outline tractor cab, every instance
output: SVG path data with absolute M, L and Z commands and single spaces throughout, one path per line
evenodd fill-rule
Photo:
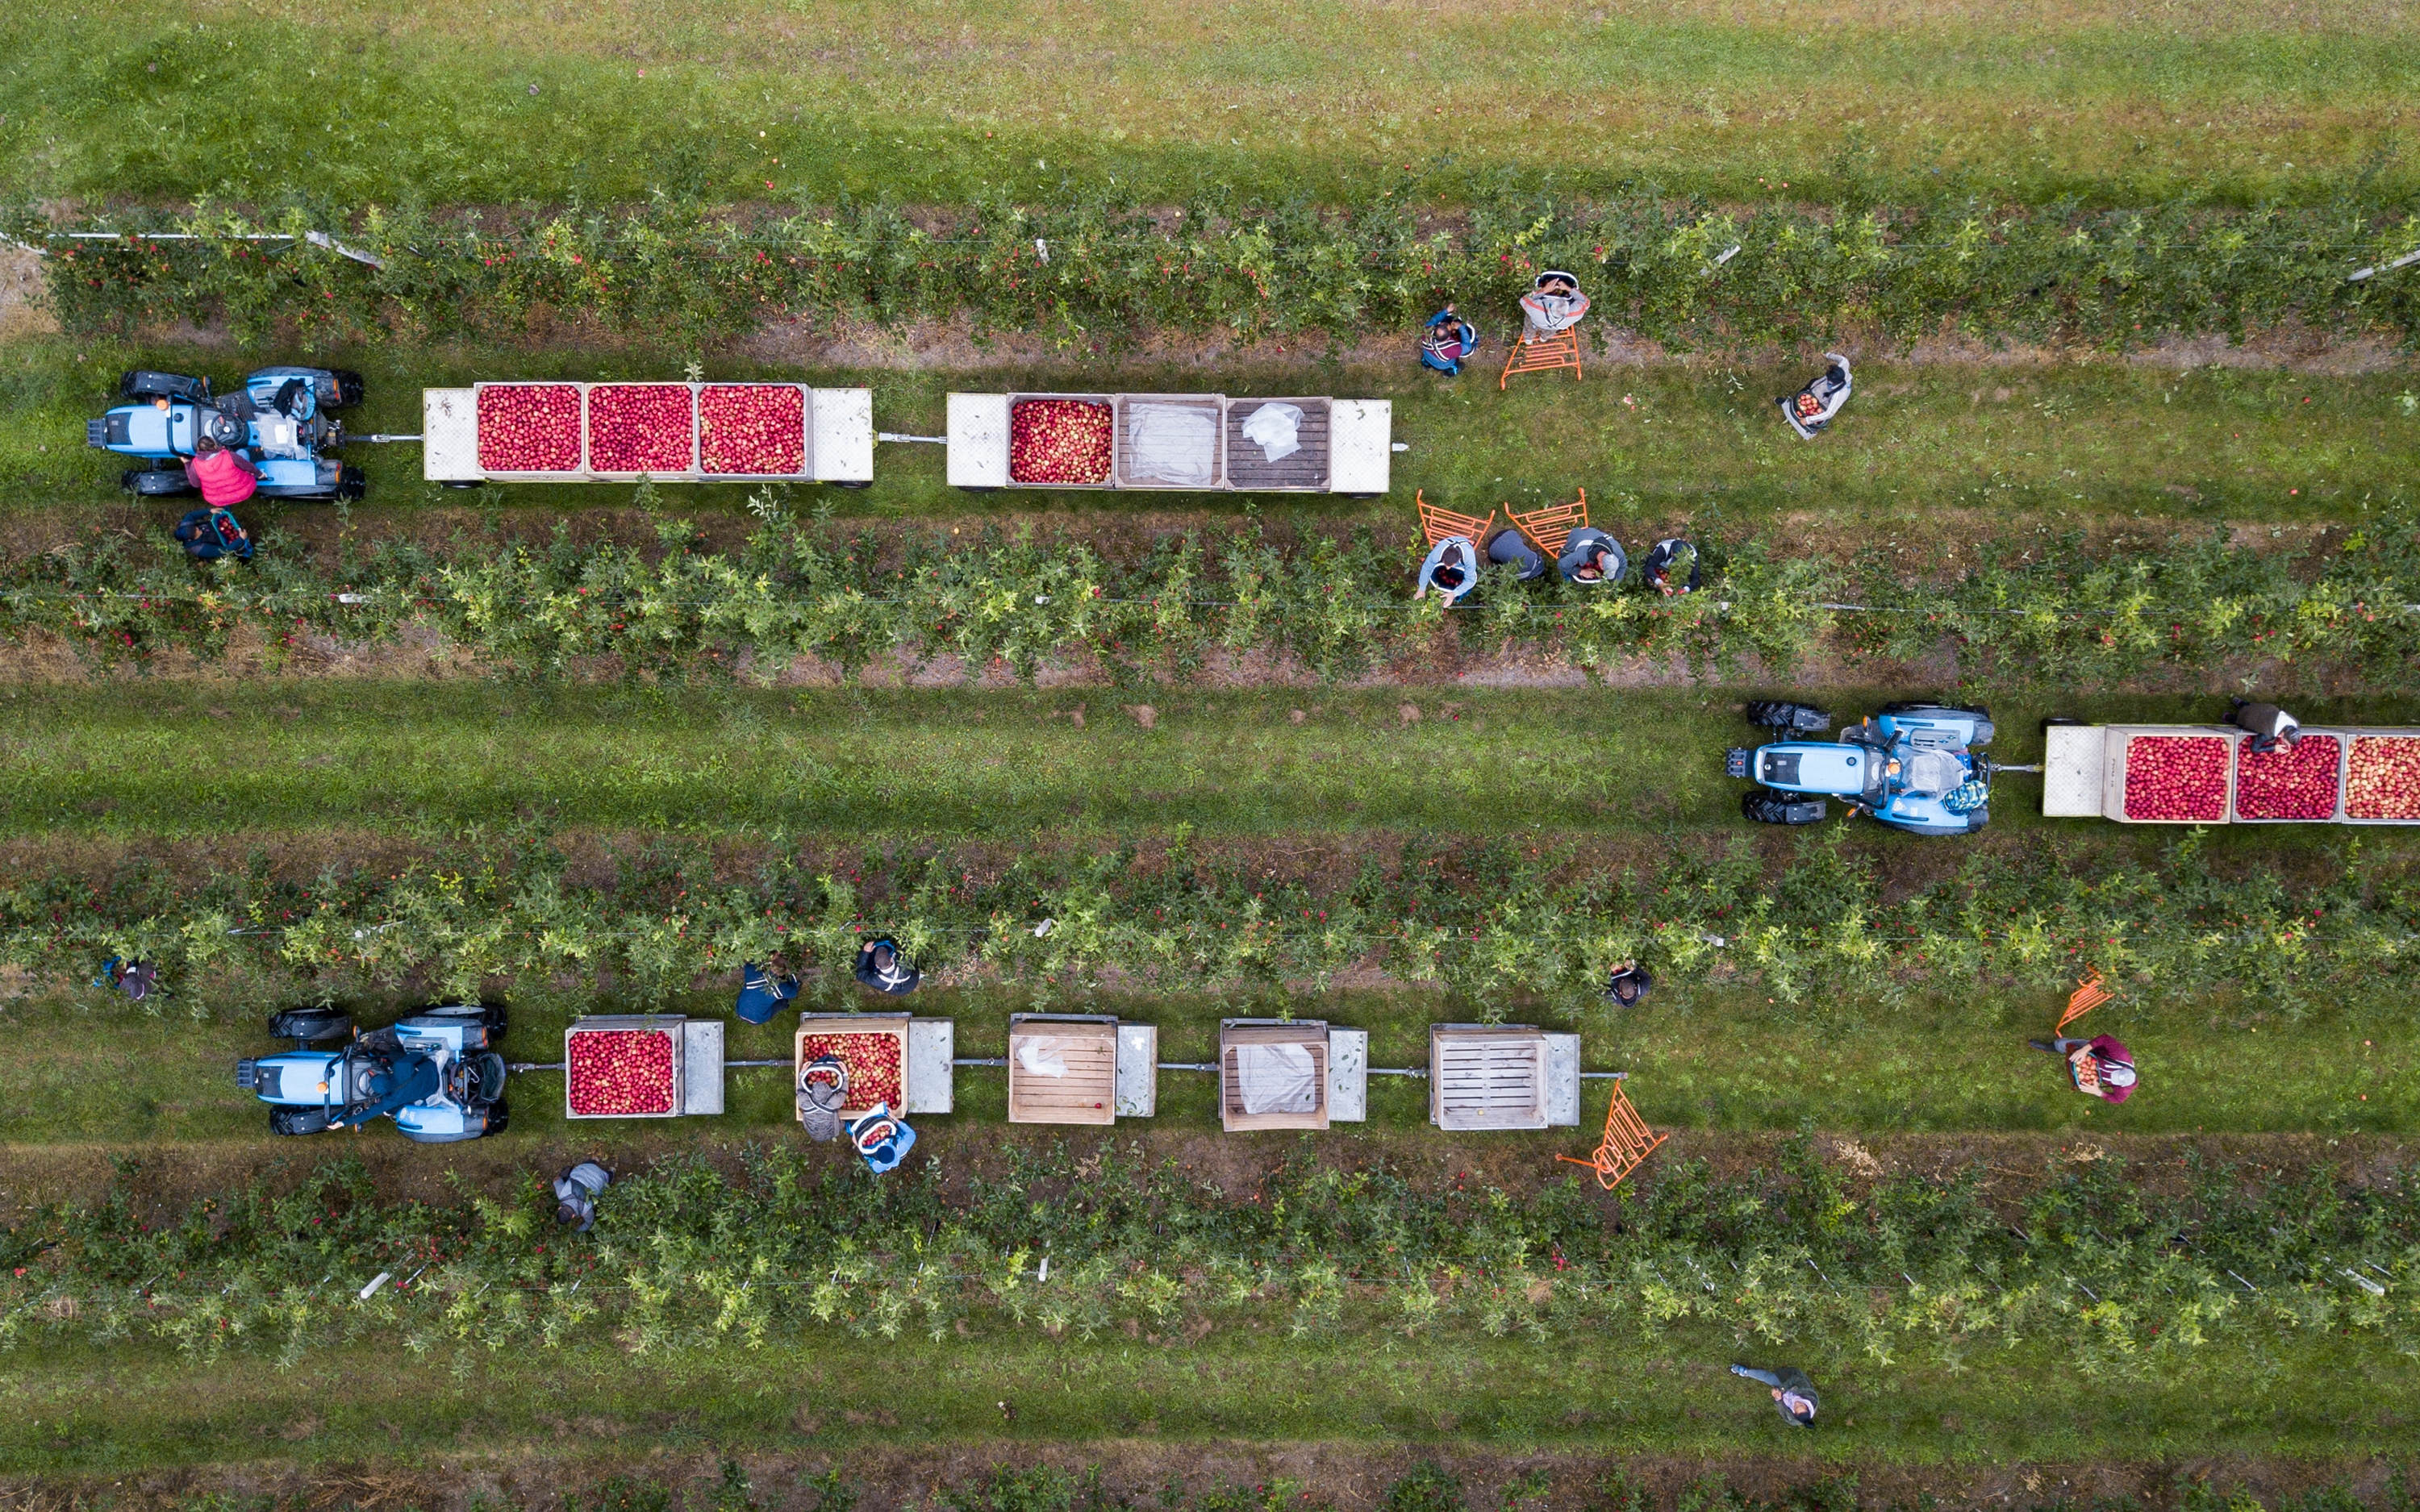
M 209 378 L 143 370 L 130 371 L 121 377 L 120 393 L 130 401 L 87 423 L 87 445 L 149 463 L 126 471 L 121 483 L 139 496 L 172 496 L 193 491 L 182 469 L 204 436 L 247 456 L 259 469 L 259 496 L 313 500 L 359 499 L 365 490 L 364 473 L 326 455 L 345 442 L 344 425 L 330 411 L 361 402 L 365 389 L 360 375 L 347 371 L 281 366 L 255 370 L 237 392 L 214 396 Z
M 428 1009 L 387 1028 L 351 1035 L 350 1019 L 331 1010 L 291 1010 L 271 1020 L 271 1034 L 298 1041 L 293 1052 L 238 1061 L 236 1084 L 270 1105 L 271 1132 L 290 1136 L 359 1126 L 380 1118 L 392 1118 L 407 1138 L 425 1143 L 458 1142 L 501 1132 L 506 1125 L 505 1063 L 491 1047 L 504 1033 L 504 1011 L 471 1004 Z
M 1972 834 L 1986 825 L 1992 763 L 1978 748 L 1990 741 L 1994 730 L 1986 711 L 1931 704 L 1894 703 L 1830 741 L 1782 739 L 1753 749 L 1733 748 L 1727 757 L 1728 776 L 1753 779 L 1761 786 L 1743 796 L 1745 816 L 1757 822 L 1793 825 L 1817 823 L 1827 813 L 1826 799 L 1838 797 L 1885 825 L 1919 835 Z M 1803 704 L 1761 702 L 1747 706 L 1751 721 L 1784 734 L 1829 729 L 1830 715 Z

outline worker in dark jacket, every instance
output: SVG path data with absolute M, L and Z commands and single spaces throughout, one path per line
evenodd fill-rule
M 1537 580 L 1544 575 L 1547 563 L 1544 557 L 1518 530 L 1508 528 L 1497 532 L 1487 541 L 1486 553 L 1489 563 L 1514 568 L 1516 580 L 1526 582 Z
M 900 951 L 894 940 L 885 936 L 867 942 L 861 947 L 854 974 L 859 983 L 888 995 L 902 995 L 913 992 L 921 981 L 921 973 Z
M 1624 962 L 1614 967 L 1603 995 L 1606 999 L 1621 1007 L 1636 1006 L 1652 990 L 1652 977 L 1634 960 Z
M 750 963 L 743 964 L 743 981 L 735 1005 L 735 1013 L 743 1023 L 761 1024 L 768 1022 L 798 996 L 800 983 L 777 961 L 762 964 Z
M 2075 1089 L 2114 1103 L 2126 1102 L 2137 1085 L 2137 1072 L 2127 1047 L 2113 1037 L 2104 1035 L 2091 1039 L 2061 1038 L 2049 1041 L 2028 1040 L 2029 1046 L 2065 1058 Z
M 1784 1367 L 1776 1372 L 1732 1364 L 1730 1367 L 1731 1373 L 1767 1385 L 1779 1412 L 1791 1424 L 1812 1428 L 1819 1405 L 1817 1396 L 1807 1377 L 1795 1367 Z
M 2291 750 L 2299 738 L 2299 720 L 2277 705 L 2238 700 L 2230 714 L 2228 721 L 2251 733 L 2250 748 L 2255 753 L 2265 754 L 2280 749 Z

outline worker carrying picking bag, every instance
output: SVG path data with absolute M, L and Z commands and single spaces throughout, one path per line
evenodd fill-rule
M 1802 439 L 1812 439 L 1825 429 L 1851 395 L 1852 380 L 1848 360 L 1839 353 L 1826 353 L 1829 365 L 1823 373 L 1792 395 L 1776 399 L 1787 421 Z
M 1427 320 L 1419 350 L 1419 362 L 1425 366 L 1450 376 L 1460 376 L 1466 362 L 1475 353 L 1480 341 L 1479 332 L 1449 304 Z
M 1551 269 L 1537 275 L 1531 291 L 1519 301 L 1525 326 L 1520 339 L 1526 343 L 1538 341 L 1575 327 L 1588 312 L 1591 301 L 1580 291 L 1575 274 Z
M 2063 1037 L 2048 1041 L 2028 1040 L 2029 1047 L 2065 1058 L 2072 1083 L 2078 1091 L 2116 1103 L 2127 1101 L 2138 1085 L 2138 1073 L 2128 1048 L 2113 1037 L 2104 1035 L 2088 1040 Z
M 921 972 L 904 956 L 893 939 L 884 936 L 867 942 L 861 947 L 854 972 L 855 979 L 861 984 L 887 995 L 902 995 L 914 992 L 921 981 Z

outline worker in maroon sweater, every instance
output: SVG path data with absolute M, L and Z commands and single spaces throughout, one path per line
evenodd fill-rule
M 2075 1038 L 2027 1041 L 2030 1047 L 2064 1057 L 2073 1084 L 2078 1090 L 2114 1103 L 2126 1102 L 2137 1086 L 2137 1072 L 2127 1047 L 2111 1036 L 2102 1035 L 2088 1041 Z

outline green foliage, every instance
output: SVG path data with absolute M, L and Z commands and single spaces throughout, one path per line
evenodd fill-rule
M 2189 835 L 2150 864 L 2049 838 L 1972 852 L 1926 881 L 1885 886 L 1872 858 L 1836 829 L 1767 866 L 1745 840 L 1676 846 L 1653 865 L 1614 872 L 1580 867 L 1518 841 L 1418 841 L 1340 879 L 1272 878 L 1252 860 L 1175 857 L 1128 845 L 1088 854 L 1028 849 L 1011 860 L 932 843 L 858 855 L 795 853 L 779 841 L 749 876 L 718 879 L 709 843 L 667 841 L 582 861 L 543 839 L 504 846 L 475 833 L 407 860 L 278 878 L 262 859 L 191 880 L 137 860 L 97 878 L 63 871 L 16 876 L 0 888 L 0 960 L 39 973 L 116 955 L 149 960 L 204 1004 L 214 981 L 249 979 L 292 999 L 433 990 L 458 996 L 562 979 L 661 995 L 778 955 L 801 971 L 811 996 L 845 1002 L 859 939 L 890 933 L 940 982 L 1023 982 L 1044 998 L 1117 975 L 1137 992 L 1324 991 L 1349 966 L 1440 983 L 1490 1017 L 1524 1002 L 1590 1008 L 1611 964 L 1635 958 L 1672 981 L 1755 982 L 1787 1004 L 1826 995 L 1889 1005 L 1929 985 L 1989 982 L 2060 988 L 2089 968 L 2150 1001 L 2241 991 L 2292 1019 L 2319 1002 L 2372 1002 L 2412 980 L 2420 887 L 2408 865 L 2377 861 L 2356 838 L 2312 851 L 2290 880 L 2265 867 L 2233 878 L 2214 874 Z
M 1920 660 L 1953 647 L 1971 679 L 2092 687 L 2165 669 L 2195 675 L 2237 659 L 2348 671 L 2377 692 L 2412 687 L 2419 677 L 2420 519 L 2399 508 L 2326 548 L 2257 550 L 2213 533 L 2169 545 L 2089 546 L 2080 534 L 1981 540 L 1956 572 L 1915 573 L 1879 549 L 1841 563 L 1699 528 L 1710 573 L 1703 591 L 1669 598 L 1636 583 L 1610 594 L 1492 575 L 1454 611 L 1407 595 L 1421 548 L 1368 533 L 1282 538 L 1253 522 L 1220 535 L 1181 534 L 1120 560 L 1082 541 L 1039 539 L 1030 530 L 888 542 L 772 519 L 732 553 L 711 551 L 687 521 L 664 520 L 645 543 L 463 534 L 441 548 L 394 537 L 316 561 L 272 532 L 255 563 L 191 563 L 165 539 L 145 543 L 100 527 L 54 549 L 0 561 L 0 636 L 61 635 L 102 665 L 144 661 L 172 648 L 216 659 L 246 626 L 277 656 L 308 635 L 365 646 L 432 631 L 492 673 L 768 678 L 808 656 L 853 672 L 877 655 L 955 658 L 1030 678 L 1053 659 L 1090 659 L 1125 679 L 1197 674 L 1211 650 L 1288 656 L 1326 677 L 1345 678 L 1431 644 L 1448 622 L 1464 640 L 1607 668 L 1642 656 L 1732 671 L 1750 659 L 1781 672 L 1824 647 L 1854 659 Z
M 2408 278 L 2347 283 L 2347 274 L 2420 248 L 2420 212 L 2412 205 L 2344 202 L 2308 208 L 2220 208 L 2194 199 L 2108 210 L 1952 199 L 1931 204 L 1726 207 L 1648 193 L 1597 203 L 1525 199 L 1476 204 L 1458 229 L 1427 229 L 1408 202 L 1390 197 L 1347 211 L 1202 199 L 1173 214 L 1099 194 L 1045 207 L 990 198 L 971 206 L 942 231 L 893 206 L 846 206 L 753 223 L 707 204 L 667 197 L 611 209 L 539 208 L 458 211 L 411 204 L 344 207 L 296 202 L 255 214 L 204 200 L 183 214 L 113 216 L 132 240 L 65 245 L 50 264 L 50 302 L 71 332 L 123 331 L 137 323 L 225 319 L 247 341 L 287 328 L 308 342 L 513 334 L 570 312 L 612 331 L 702 342 L 799 315 L 898 320 L 964 311 L 984 330 L 1051 332 L 1071 347 L 1121 342 L 1148 328 L 1228 332 L 1244 340 L 1411 327 L 1447 301 L 1506 312 L 1539 270 L 1578 270 L 1601 308 L 1594 332 L 1618 325 L 1672 344 L 1827 340 L 1852 327 L 1913 340 L 1950 327 L 1978 336 L 2082 339 L 2121 347 L 2166 334 L 2242 333 L 2291 319 L 2341 332 L 2374 329 L 2407 340 L 2420 326 L 2420 301 Z M 65 229 L 29 204 L 0 219 L 0 229 L 24 239 Z M 373 269 L 298 239 L 329 229 L 384 264 Z M 142 231 L 197 236 L 194 242 L 150 240 Z
M 1466 1503 L 1463 1482 L 1432 1460 L 1423 1459 L 1388 1487 L 1381 1502 L 1382 1512 L 1466 1512 Z
M 1403 1296 L 1427 1297 L 1422 1331 L 1597 1339 L 1635 1331 L 1642 1345 L 1684 1323 L 1729 1336 L 1734 1349 L 1788 1347 L 1816 1361 L 1965 1363 L 2019 1344 L 2044 1347 L 2083 1375 L 2126 1381 L 2186 1368 L 2205 1346 L 2342 1332 L 2405 1354 L 2420 1352 L 2420 1201 L 2408 1170 L 2265 1178 L 2260 1169 L 2189 1165 L 2186 1183 L 2135 1184 L 2117 1157 L 2055 1161 L 2009 1212 L 1983 1200 L 1983 1168 L 1945 1175 L 1824 1173 L 1841 1201 L 1811 1210 L 1792 1195 L 1823 1162 L 1802 1138 L 1778 1168 L 1729 1177 L 1683 1161 L 1606 1200 L 1574 1178 L 1533 1192 L 1420 1188 L 1382 1164 L 1349 1171 L 1321 1164 L 1309 1146 L 1245 1188 L 1222 1187 L 1171 1157 L 1010 1145 L 983 1171 L 874 1179 L 792 1147 L 742 1149 L 729 1165 L 681 1155 L 614 1184 L 589 1240 L 503 1232 L 469 1203 L 380 1199 L 358 1163 L 331 1163 L 293 1188 L 229 1191 L 162 1219 L 127 1189 L 32 1212 L 8 1232 L 0 1288 L 0 1348 L 44 1336 L 158 1339 L 198 1358 L 257 1350 L 289 1365 L 339 1341 L 393 1337 L 415 1352 L 553 1349 L 608 1333 L 633 1354 L 770 1349 L 811 1329 L 888 1340 L 912 1330 L 939 1345 L 1024 1328 L 1091 1338 L 1120 1328 L 1171 1338 L 1199 1322 L 1280 1328 L 1324 1293 L 1339 1325 L 1373 1337 L 1407 1329 Z M 967 1512 L 1094 1512 L 1100 1495 L 1058 1471 L 1003 1469 L 945 1504 Z M 1462 1488 L 1434 1469 L 1416 1471 L 1388 1493 L 1389 1512 L 1459 1512 Z M 651 1512 L 651 1485 L 609 1486 L 597 1512 Z M 380 1270 L 400 1279 L 365 1301 L 357 1289 Z M 516 1202 L 542 1210 L 547 1193 L 531 1178 Z

